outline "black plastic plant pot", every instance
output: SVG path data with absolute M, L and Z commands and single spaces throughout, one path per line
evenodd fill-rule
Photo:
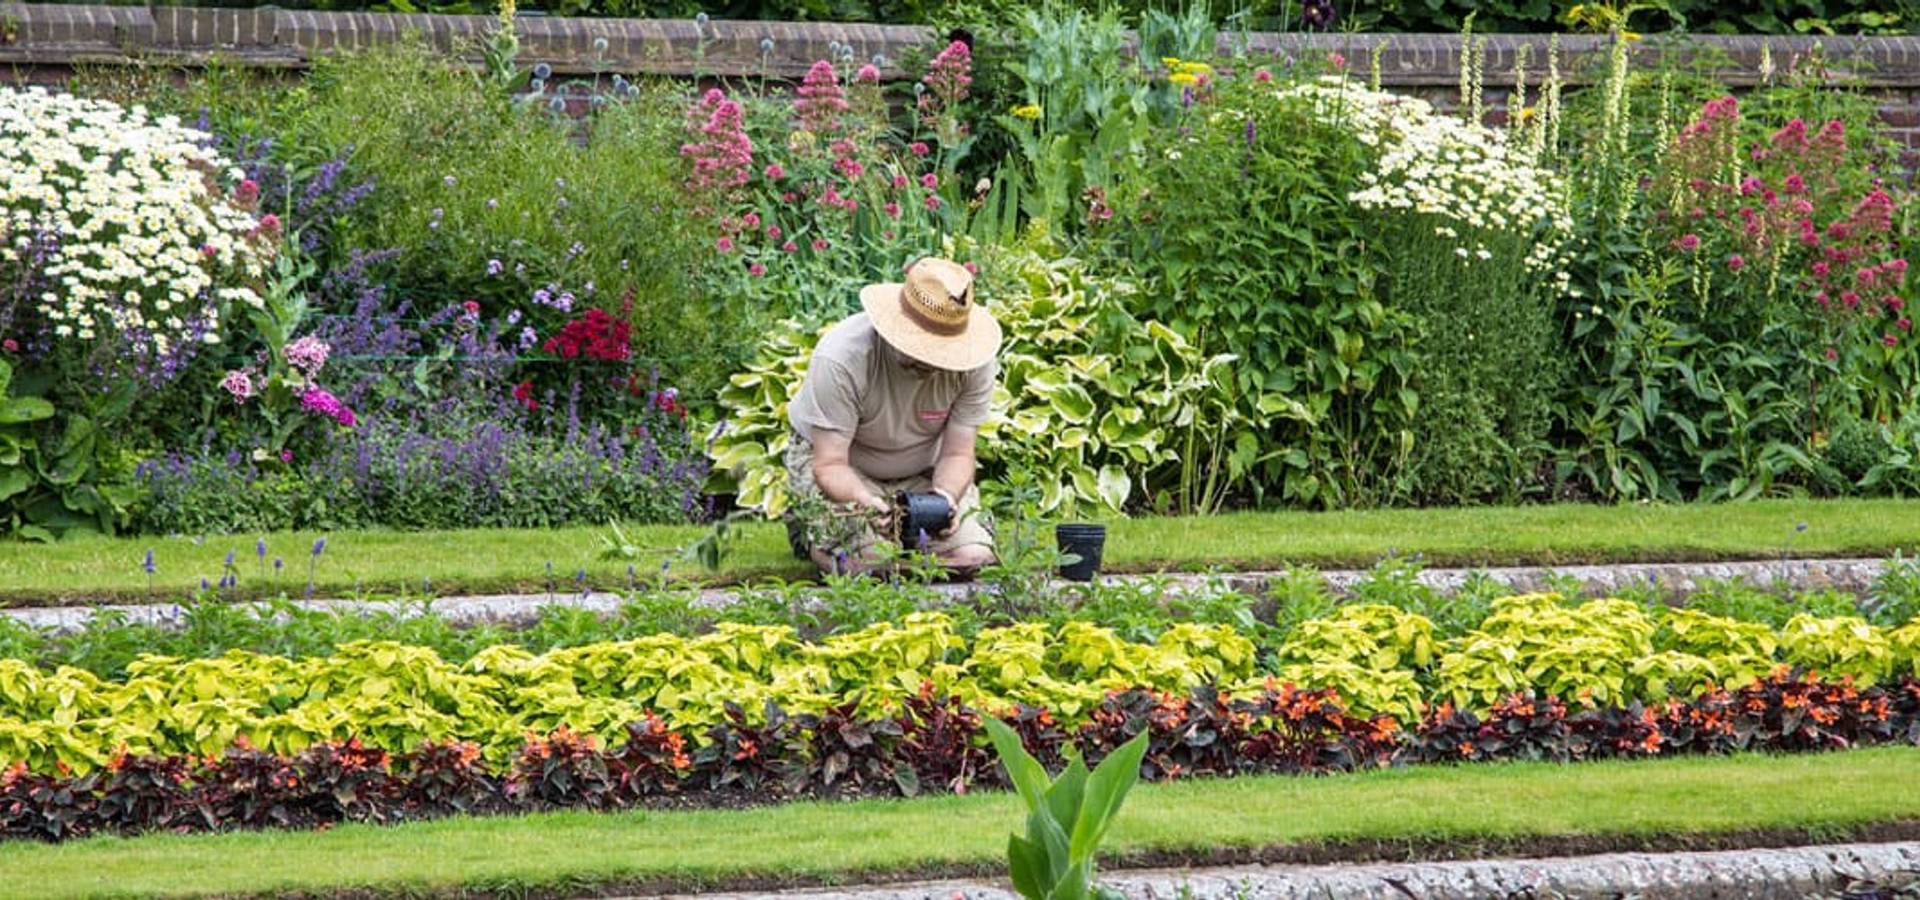
M 1062 566 L 1059 573 L 1062 578 L 1078 582 L 1091 582 L 1100 570 L 1106 530 L 1105 525 L 1091 524 L 1061 524 L 1056 527 L 1056 535 L 1059 551 L 1079 559 Z

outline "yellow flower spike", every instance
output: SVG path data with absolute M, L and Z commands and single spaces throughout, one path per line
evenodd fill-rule
M 1643 35 L 1637 32 L 1629 31 L 1622 31 L 1621 35 L 1623 39 L 1629 42 L 1636 42 L 1642 40 Z
M 1181 64 L 1181 60 L 1176 57 L 1165 57 L 1160 60 L 1166 68 L 1173 69 L 1177 67 Z
M 1189 86 L 1197 83 L 1197 78 L 1194 74 L 1186 72 L 1177 72 L 1170 75 L 1168 79 L 1170 83 L 1177 85 Z
M 1011 115 L 1017 118 L 1031 120 L 1036 120 L 1040 118 L 1042 114 L 1042 109 L 1038 105 L 1028 104 L 1015 107 L 1010 111 Z

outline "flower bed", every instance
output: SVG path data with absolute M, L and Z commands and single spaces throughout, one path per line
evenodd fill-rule
M 481 650 L 456 666 L 428 649 L 387 642 L 349 643 L 330 655 L 295 659 L 235 651 L 209 659 L 140 658 L 121 680 L 0 659 L 0 757 L 13 765 L 5 783 L 22 807 L 0 806 L 0 832 L 62 836 L 66 827 L 224 827 L 412 817 L 450 810 L 622 805 L 673 793 L 679 802 L 728 803 L 817 794 L 962 790 L 989 777 L 980 716 L 997 714 L 1018 728 L 1038 755 L 1056 760 L 1069 742 L 1095 757 L 1144 729 L 1156 735 L 1145 773 L 1157 779 L 1192 774 L 1337 771 L 1399 763 L 1527 758 L 1571 759 L 1753 749 L 1831 749 L 1887 741 L 1920 742 L 1920 620 L 1889 629 L 1852 617 L 1797 614 L 1779 628 L 1684 609 L 1657 613 L 1614 599 L 1567 607 L 1548 594 L 1501 598 L 1477 628 L 1441 640 L 1427 618 L 1382 604 L 1357 604 L 1300 625 L 1262 661 L 1254 642 L 1230 626 L 1174 623 L 1149 644 L 1082 621 L 986 628 L 964 638 L 946 616 L 924 613 L 807 643 L 787 627 L 723 623 L 701 637 L 662 635 L 531 653 L 506 644 Z M 188 819 L 99 820 L 89 804 L 106 803 L 118 780 L 164 773 Z M 239 771 L 263 785 L 280 782 L 287 811 L 262 819 L 221 806 Z M 345 757 L 370 784 L 365 807 L 330 805 Z M 48 824 L 45 791 L 59 785 L 76 810 L 64 825 Z M 466 798 L 450 806 L 420 793 L 435 790 Z
M 793 716 L 771 706 L 758 718 L 729 702 L 724 720 L 692 740 L 651 714 L 628 723 L 612 746 L 564 727 L 520 742 L 503 767 L 489 767 L 474 743 L 428 741 L 396 755 L 353 739 L 317 743 L 296 754 L 273 754 L 239 738 L 222 753 L 204 756 L 115 754 L 102 768 L 80 775 L 64 765 L 40 774 L 21 762 L 0 773 L 0 837 L 59 840 L 97 833 L 321 826 L 342 821 L 398 822 L 437 816 L 562 808 L 608 809 L 635 806 L 738 805 L 809 796 L 910 795 L 1004 786 L 985 745 L 982 712 L 934 693 L 929 683 L 881 716 L 860 716 L 854 703 Z M 1566 761 L 1742 751 L 1830 750 L 1892 742 L 1920 745 L 1920 682 L 1908 677 L 1888 690 L 1821 681 L 1782 669 L 1737 691 L 1713 690 L 1692 700 L 1570 710 L 1556 698 L 1515 694 L 1481 716 L 1443 703 L 1408 730 L 1387 717 L 1359 718 L 1346 713 L 1336 692 L 1267 684 L 1241 697 L 1204 687 L 1182 695 L 1140 689 L 1110 692 L 1074 727 L 1043 708 L 1022 705 L 1001 714 L 1034 755 L 1057 766 L 1070 751 L 1096 761 L 1144 730 L 1150 735 L 1142 776 L 1157 780 L 1271 773 L 1318 774 L 1403 764 L 1533 759 Z

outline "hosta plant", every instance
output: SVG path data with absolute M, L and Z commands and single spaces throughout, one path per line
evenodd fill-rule
M 1095 853 L 1137 778 L 1148 741 L 1145 733 L 1128 741 L 1090 772 L 1082 759 L 1074 758 L 1058 778 L 1050 778 L 1043 766 L 1022 746 L 1019 736 L 998 720 L 989 720 L 986 727 L 1008 776 L 1029 811 L 1025 835 L 1010 835 L 1008 848 L 1010 875 L 1016 890 L 1026 900 L 1081 900 L 1092 897 L 1110 900 L 1121 895 L 1095 884 Z
M 982 429 L 981 458 L 989 472 L 1016 470 L 1031 473 L 1042 490 L 1041 508 L 1050 512 L 1089 507 L 1119 512 L 1149 493 L 1161 505 L 1198 511 L 1218 506 L 1230 482 L 1253 463 L 1247 452 L 1229 439 L 1245 425 L 1231 385 L 1232 356 L 1207 356 L 1171 328 L 1127 315 L 1123 300 L 1134 288 L 1123 280 L 1096 276 L 1079 259 L 1056 257 L 1041 243 L 1018 249 L 990 251 L 981 256 L 980 298 L 1002 323 L 1007 337 L 1001 351 L 994 421 Z M 783 453 L 788 444 L 787 405 L 797 392 L 819 335 L 788 326 L 767 337 L 749 368 L 733 376 L 719 399 L 726 418 L 715 430 L 710 449 L 718 476 L 737 490 L 739 504 L 777 516 L 788 509 Z

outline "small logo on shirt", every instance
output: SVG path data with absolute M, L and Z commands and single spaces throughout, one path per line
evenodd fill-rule
M 948 417 L 948 411 L 944 410 L 919 410 L 918 415 L 919 419 L 924 422 L 944 422 Z

